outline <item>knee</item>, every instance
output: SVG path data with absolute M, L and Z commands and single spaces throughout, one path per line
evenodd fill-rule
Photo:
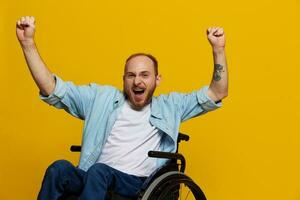
M 56 173 L 60 174 L 67 170 L 72 168 L 73 167 L 72 163 L 68 162 L 70 161 L 64 160 L 58 160 L 54 162 L 50 165 L 49 166 L 46 171 L 47 174 L 58 174 Z
M 105 164 L 101 163 L 97 163 L 93 165 L 88 169 L 87 174 L 90 176 L 104 176 L 109 174 L 110 170 L 109 171 L 110 167 Z

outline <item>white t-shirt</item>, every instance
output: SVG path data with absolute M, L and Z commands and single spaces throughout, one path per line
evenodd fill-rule
M 138 111 L 132 109 L 128 102 L 126 101 L 120 113 L 104 146 L 98 161 L 123 172 L 126 173 L 137 176 L 149 176 L 156 168 L 157 158 L 152 158 L 148 157 L 148 151 L 153 150 L 159 151 L 161 139 L 161 135 L 155 127 L 151 125 L 149 121 L 151 113 L 150 104 Z

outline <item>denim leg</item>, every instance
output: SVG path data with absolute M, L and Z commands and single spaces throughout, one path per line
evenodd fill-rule
M 45 174 L 41 189 L 38 195 L 38 200 L 56 200 L 63 195 L 70 194 L 75 194 L 79 195 L 83 188 L 83 180 L 86 173 L 82 170 L 81 170 L 74 166 L 69 162 L 65 160 L 58 160 L 49 166 Z
M 135 197 L 137 194 L 143 183 L 143 180 L 139 177 L 127 174 L 110 167 L 101 163 L 97 163 L 91 166 L 87 172 L 84 183 L 84 188 L 80 196 L 80 200 L 105 200 L 106 191 L 110 188 L 115 192 L 121 195 L 129 197 Z

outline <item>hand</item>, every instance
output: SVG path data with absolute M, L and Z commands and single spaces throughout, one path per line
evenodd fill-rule
M 224 49 L 225 47 L 225 34 L 223 28 L 217 27 L 211 27 L 207 29 L 207 37 L 211 45 L 214 50 Z
M 18 20 L 16 24 L 16 31 L 17 37 L 21 44 L 24 45 L 29 44 L 33 44 L 34 42 L 35 25 L 35 21 L 34 17 L 30 16 L 25 16 Z

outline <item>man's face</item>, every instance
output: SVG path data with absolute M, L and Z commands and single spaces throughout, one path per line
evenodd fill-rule
M 138 110 L 142 108 L 149 103 L 151 99 L 156 87 L 160 81 L 160 76 L 155 74 L 154 66 L 152 60 L 146 56 L 140 55 L 142 56 L 137 56 L 130 59 L 126 64 L 123 79 L 124 83 L 124 91 L 128 98 L 133 108 Z

